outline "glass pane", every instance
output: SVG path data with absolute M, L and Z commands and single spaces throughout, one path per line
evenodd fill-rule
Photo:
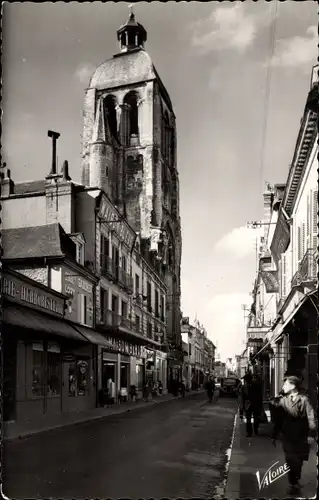
M 48 396 L 60 395 L 61 391 L 61 365 L 60 354 L 56 352 L 48 352 L 48 356 L 47 360 L 48 364 Z
M 77 387 L 76 374 L 76 367 L 75 362 L 70 362 L 69 365 L 69 373 L 68 377 L 69 381 L 69 391 L 68 389 L 69 396 L 73 397 L 76 396 L 77 390 L 76 392 Z
M 33 350 L 33 369 L 32 392 L 32 396 L 37 397 L 43 396 L 44 392 L 44 380 L 43 373 L 44 369 L 43 356 L 43 351 L 37 350 Z
M 84 396 L 88 394 L 89 386 L 89 366 L 88 361 L 84 360 L 78 360 L 77 363 L 77 394 L 81 396 Z

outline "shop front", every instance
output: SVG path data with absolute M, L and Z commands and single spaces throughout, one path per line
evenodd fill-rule
M 94 345 L 70 324 L 64 320 L 65 296 L 46 287 L 16 272 L 7 270 L 3 275 L 2 285 L 3 303 L 2 327 L 3 341 L 4 412 L 6 421 L 28 421 L 45 416 L 91 408 L 95 407 L 94 366 Z

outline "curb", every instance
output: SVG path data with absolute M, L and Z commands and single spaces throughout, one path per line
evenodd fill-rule
M 12 437 L 6 437 L 2 434 L 4 442 L 8 443 L 29 438 L 37 434 L 41 434 L 49 432 L 55 430 L 83 424 L 97 420 L 100 420 L 130 412 L 145 408 L 155 404 L 160 404 L 167 403 L 174 400 L 181 399 L 179 396 L 173 396 L 172 398 L 163 400 L 154 400 L 150 401 L 138 406 L 135 406 L 111 413 L 105 414 L 100 415 L 90 416 L 81 420 L 77 421 L 58 424 L 39 430 L 33 430 L 24 432 Z M 199 391 L 195 391 L 190 394 L 185 394 L 185 398 L 190 396 L 197 395 L 204 393 L 206 391 L 200 390 Z

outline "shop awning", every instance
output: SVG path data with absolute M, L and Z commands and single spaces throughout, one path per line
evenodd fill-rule
M 24 328 L 39 332 L 44 332 L 48 334 L 52 334 L 84 342 L 88 340 L 83 335 L 67 323 L 64 321 L 47 314 L 43 314 L 34 309 L 17 306 L 6 305 L 3 309 L 2 314 L 2 319 L 5 324 L 21 328 Z
M 93 344 L 94 344 L 109 348 L 113 348 L 112 344 L 106 340 L 103 336 L 91 328 L 86 327 L 81 325 L 73 325 L 73 329 L 74 328 L 82 334 L 87 340 Z

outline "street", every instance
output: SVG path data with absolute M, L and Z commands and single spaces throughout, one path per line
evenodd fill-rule
M 237 408 L 236 400 L 225 398 L 211 404 L 207 402 L 205 394 L 196 394 L 183 399 L 173 400 L 100 420 L 36 435 L 28 439 L 5 443 L 3 451 L 4 461 L 3 482 L 5 495 L 11 498 L 136 498 L 191 497 L 212 498 L 216 487 L 223 482 L 226 462 L 226 451 L 230 445 L 233 429 L 234 416 Z

